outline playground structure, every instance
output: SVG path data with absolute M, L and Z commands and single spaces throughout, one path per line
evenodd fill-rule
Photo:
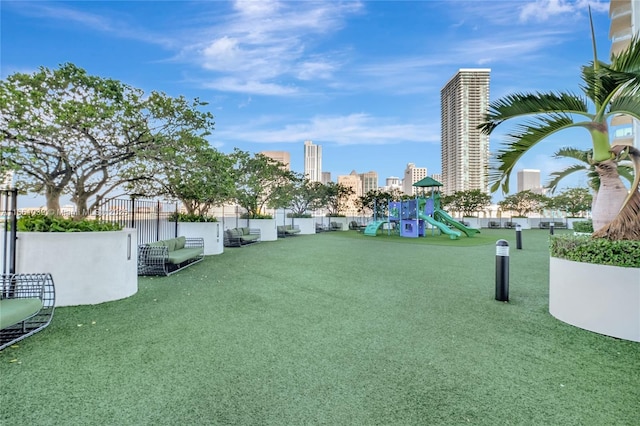
M 467 237 L 471 237 L 480 232 L 478 229 L 468 227 L 452 218 L 449 214 L 440 208 L 439 195 L 436 191 L 429 197 L 418 197 L 414 199 L 402 201 L 390 201 L 388 207 L 388 217 L 383 220 L 374 219 L 364 230 L 364 234 L 370 236 L 376 236 L 380 228 L 386 223 L 390 233 L 392 226 L 399 230 L 400 236 L 411 238 L 425 237 L 428 230 L 434 235 L 437 229 L 440 233 L 448 235 L 451 240 L 459 239 L 463 232 Z

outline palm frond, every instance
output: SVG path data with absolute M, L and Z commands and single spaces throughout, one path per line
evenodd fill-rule
M 505 121 L 513 118 L 533 115 L 548 114 L 553 115 L 566 114 L 575 114 L 588 115 L 588 107 L 586 99 L 580 96 L 569 93 L 553 93 L 555 92 L 543 93 L 538 92 L 534 93 L 515 93 L 490 103 L 489 107 L 489 111 L 485 117 L 485 122 L 478 127 L 485 133 L 489 134 L 500 124 Z
M 640 96 L 637 95 L 633 96 L 616 96 L 610 104 L 608 111 L 608 115 L 619 114 L 625 114 L 633 117 L 640 120 Z
M 611 70 L 625 73 L 638 74 L 640 71 L 640 35 L 635 35 L 631 40 L 628 46 L 622 51 L 617 54 L 612 55 L 609 67 Z
M 549 174 L 550 179 L 545 186 L 547 188 L 553 193 L 555 192 L 560 182 L 561 181 L 571 175 L 578 172 L 589 172 L 589 165 L 578 164 L 574 164 L 565 168 L 562 170 L 553 172 Z M 591 178 L 590 181 L 590 186 L 592 186 L 591 183 Z
M 592 149 L 584 150 L 572 147 L 562 147 L 556 151 L 552 156 L 557 159 L 562 158 L 569 158 L 577 160 L 582 162 L 586 164 L 590 164 L 590 158 L 592 154 Z
M 516 133 L 509 134 L 496 154 L 489 175 L 490 184 L 492 185 L 491 190 L 494 191 L 501 187 L 505 193 L 509 193 L 509 181 L 510 175 L 519 159 L 531 148 L 542 140 L 555 133 L 571 127 L 585 127 L 586 123 L 575 123 L 571 117 L 564 114 L 549 114 L 526 122 L 515 127 Z

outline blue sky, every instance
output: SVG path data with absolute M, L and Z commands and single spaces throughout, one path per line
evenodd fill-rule
M 235 146 L 246 151 L 283 150 L 291 152 L 292 170 L 303 172 L 303 141 L 310 140 L 323 146 L 323 170 L 336 175 L 377 170 L 382 185 L 386 176 L 401 176 L 408 161 L 427 168 L 429 174 L 440 172 L 440 90 L 459 68 L 491 68 L 491 100 L 515 91 L 580 90 L 579 67 L 593 59 L 587 8 L 591 4 L 600 58 L 607 59 L 610 51 L 608 1 L 585 0 L 479 1 L 280 1 L 233 2 L 229 1 L 81 1 L 53 2 L 1 0 L 1 78 L 16 72 L 33 72 L 40 66 L 55 68 L 69 61 L 96 75 L 117 79 L 135 87 L 205 100 L 217 123 L 209 142 L 223 152 L 231 152 Z M 549 172 L 562 168 L 564 163 L 549 157 L 560 146 L 590 147 L 587 134 L 564 133 L 554 137 L 525 156 L 516 169 L 528 168 L 541 169 L 543 184 Z M 498 149 L 502 134 L 498 132 L 491 137 L 491 151 Z M 585 178 L 578 178 L 567 185 L 584 185 Z

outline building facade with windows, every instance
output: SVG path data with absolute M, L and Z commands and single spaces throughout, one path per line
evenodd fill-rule
M 611 54 L 617 54 L 628 47 L 633 36 L 640 34 L 640 1 L 636 0 L 611 0 L 609 12 L 610 20 L 610 28 L 609 37 L 611 40 Z M 611 122 L 613 142 L 615 144 L 635 145 L 635 147 L 640 149 L 640 122 L 626 115 L 620 115 L 613 118 Z
M 477 189 L 488 193 L 489 137 L 477 128 L 483 122 L 489 106 L 490 69 L 460 69 L 446 84 L 441 90 L 441 156 L 443 193 L 449 195 L 457 191 L 463 191 Z
M 316 145 L 311 141 L 304 141 L 304 176 L 312 182 L 322 182 L 322 148 L 320 145 Z
M 413 186 L 413 184 L 419 181 L 427 176 L 427 168 L 420 167 L 416 167 L 414 163 L 408 163 L 406 167 L 404 172 L 404 176 L 402 186 L 402 190 L 404 194 L 411 195 L 416 195 L 419 189 Z
M 290 153 L 286 151 L 262 151 L 261 154 L 283 164 L 285 170 L 290 171 Z

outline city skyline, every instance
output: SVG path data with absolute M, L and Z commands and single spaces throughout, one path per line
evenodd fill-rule
M 2 78 L 17 72 L 34 72 L 41 66 L 53 68 L 70 61 L 91 74 L 115 79 L 148 92 L 154 90 L 207 102 L 205 109 L 215 115 L 215 129 L 208 138 L 212 146 L 227 154 L 238 148 L 249 152 L 290 151 L 292 171 L 304 171 L 303 157 L 297 154 L 301 141 L 310 140 L 323 147 L 322 171 L 337 177 L 351 170 L 375 170 L 381 178 L 401 175 L 408 162 L 427 168 L 431 174 L 440 173 L 440 90 L 459 68 L 492 68 L 491 100 L 516 91 L 579 90 L 581 66 L 593 59 L 587 5 L 592 8 L 600 57 L 606 60 L 611 44 L 609 37 L 609 3 L 605 1 L 534 0 L 514 2 L 476 1 L 381 2 L 375 1 L 323 2 L 258 2 L 88 2 L 2 1 L 0 13 L 2 62 L 0 68 Z M 589 137 L 569 131 L 542 144 L 524 157 L 517 167 L 539 169 L 544 183 L 550 172 L 564 168 L 569 163 L 550 159 L 553 151 Z M 495 152 L 503 135 L 498 131 L 491 136 L 490 149 Z M 586 184 L 584 176 L 566 184 Z

